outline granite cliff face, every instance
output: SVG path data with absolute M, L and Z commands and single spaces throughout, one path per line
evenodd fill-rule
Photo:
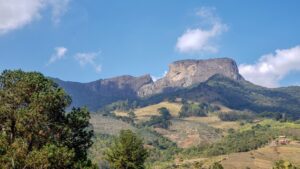
M 91 110 L 95 111 L 107 104 L 121 100 L 132 99 L 137 99 L 137 91 L 143 86 L 147 84 L 153 83 L 150 75 L 146 75 L 138 77 L 129 76 L 129 75 L 122 76 L 106 79 L 102 79 L 95 81 L 87 83 L 83 83 L 63 81 L 58 79 L 53 79 L 60 87 L 64 88 L 67 93 L 72 97 L 72 106 L 80 107 L 87 106 Z
M 93 110 L 97 110 L 103 106 L 121 100 L 131 100 L 150 96 L 161 93 L 174 91 L 178 89 L 195 85 L 205 81 L 214 75 L 219 74 L 234 80 L 239 80 L 244 79 L 239 75 L 236 63 L 232 59 L 224 58 L 219 59 L 197 60 L 188 60 L 176 61 L 169 65 L 169 70 L 166 76 L 154 82 L 149 75 L 139 76 L 141 77 L 135 77 L 127 75 L 106 79 L 102 79 L 92 82 L 86 83 L 70 82 L 54 79 L 59 85 L 64 88 L 69 95 L 71 95 L 73 101 L 71 106 L 86 106 Z
M 244 78 L 238 73 L 238 68 L 234 60 L 227 58 L 218 58 L 220 59 L 197 60 L 188 60 L 176 61 L 169 65 L 169 70 L 165 77 L 160 79 L 155 82 L 142 86 L 138 92 L 138 96 L 143 97 L 149 96 L 160 93 L 165 92 L 169 92 L 174 90 L 180 88 L 188 87 L 205 81 L 211 77 L 216 74 L 220 74 L 231 79 L 236 80 L 240 80 Z

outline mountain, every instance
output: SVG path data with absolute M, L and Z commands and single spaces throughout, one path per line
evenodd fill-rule
M 149 75 L 139 76 L 141 77 L 135 77 L 127 75 L 106 79 L 102 79 L 88 83 L 84 83 L 64 81 L 56 78 L 53 79 L 58 85 L 65 89 L 68 94 L 71 95 L 73 101 L 71 106 L 86 106 L 91 110 L 95 111 L 104 106 L 113 102 L 121 100 L 133 100 L 144 97 L 149 97 L 156 94 L 163 93 L 168 93 L 206 81 L 207 79 L 216 74 L 221 74 L 233 80 L 242 80 L 243 78 L 239 75 L 237 66 L 234 60 L 227 58 L 217 58 L 219 59 L 197 60 L 183 60 L 174 62 L 169 65 L 169 70 L 166 75 L 166 76 L 154 82 Z
M 207 80 L 212 76 L 216 74 L 219 74 L 234 80 L 243 80 L 242 76 L 238 73 L 238 68 L 234 60 L 227 58 L 216 58 L 218 59 L 198 60 L 183 60 L 174 62 L 169 65 L 169 70 L 165 76 L 155 82 L 144 85 L 138 92 L 138 96 L 143 97 L 150 96 L 155 94 L 169 92 L 182 88 L 188 87 L 193 85 L 198 84 Z
M 277 113 L 284 113 L 291 118 L 296 119 L 300 118 L 300 87 L 295 86 L 293 87 L 285 87 L 272 89 L 259 86 L 251 83 L 245 80 L 235 80 L 219 74 L 216 74 L 208 79 L 208 80 L 195 86 L 178 90 L 174 92 L 166 94 L 159 94 L 142 100 L 142 105 L 149 105 L 160 102 L 164 100 L 172 100 L 172 98 L 185 98 L 183 99 L 196 102 L 215 103 L 220 104 L 232 109 L 239 110 L 248 110 L 252 111 L 256 113 L 268 113 L 267 116 L 273 116 Z
M 67 81 L 63 81 L 59 79 L 53 79 L 60 87 L 64 88 L 67 93 L 71 96 L 72 100 L 72 106 L 79 107 L 83 106 L 87 106 L 91 110 L 95 111 L 103 106 L 119 100 L 126 100 L 126 99 L 130 100 L 137 99 L 137 92 L 141 87 L 145 85 L 153 82 L 150 75 L 146 75 L 138 77 L 128 76 L 130 75 L 126 75 L 107 79 L 102 79 L 95 81 L 87 83 L 71 82 Z
M 147 105 L 157 103 L 165 99 L 169 99 L 177 97 L 198 102 L 218 103 L 233 109 L 242 110 L 250 110 L 258 113 L 275 112 L 285 113 L 294 118 L 300 117 L 300 87 L 295 86 L 272 89 L 255 85 L 245 80 L 239 73 L 238 68 L 234 60 L 227 58 L 218 58 L 220 59 L 196 60 L 183 60 L 174 62 L 169 65 L 169 70 L 164 77 L 154 82 L 149 75 L 135 77 L 127 75 L 106 79 L 102 79 L 87 83 L 70 82 L 57 79 L 53 79 L 60 86 L 65 89 L 67 93 L 71 95 L 73 101 L 71 106 L 87 106 L 91 111 L 96 111 L 105 106 L 114 102 L 123 100 L 136 101 L 141 105 Z

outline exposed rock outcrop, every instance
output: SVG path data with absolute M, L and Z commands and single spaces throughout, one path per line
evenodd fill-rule
M 154 82 L 149 75 L 139 76 L 141 77 L 135 77 L 127 75 L 106 79 L 102 79 L 88 83 L 68 82 L 57 79 L 54 79 L 57 83 L 67 91 L 67 93 L 71 95 L 73 101 L 71 106 L 87 106 L 92 110 L 97 110 L 103 106 L 119 100 L 136 99 L 139 97 L 145 97 L 164 92 L 168 92 L 198 84 L 205 81 L 216 74 L 220 74 L 234 80 L 238 80 L 242 79 L 238 72 L 238 68 L 236 64 L 232 59 L 224 58 L 219 59 L 197 60 L 187 60 L 177 61 L 169 65 L 169 70 L 166 76 Z
M 59 86 L 65 89 L 67 93 L 71 96 L 73 101 L 71 106 L 79 107 L 86 106 L 91 110 L 95 111 L 107 104 L 121 100 L 134 99 L 138 98 L 137 91 L 143 86 L 147 84 L 153 83 L 150 75 L 146 75 L 138 77 L 129 76 L 129 75 L 122 76 L 106 79 L 102 79 L 95 81 L 87 83 L 70 82 L 64 81 L 58 79 L 54 79 L 55 82 L 59 84 Z
M 219 59 L 197 60 L 188 60 L 176 61 L 169 65 L 169 70 L 165 77 L 162 78 L 153 83 L 147 84 L 145 86 L 141 87 L 137 94 L 141 97 L 145 97 L 163 92 L 168 92 L 180 88 L 188 87 L 205 81 L 215 74 L 220 74 L 230 78 L 230 79 L 237 80 L 243 79 L 239 73 L 238 68 L 234 60 L 227 58 L 217 58 Z

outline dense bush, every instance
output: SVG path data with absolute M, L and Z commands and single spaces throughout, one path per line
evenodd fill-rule
M 158 110 L 160 114 L 160 116 L 152 116 L 149 121 L 147 121 L 143 123 L 142 122 L 142 126 L 150 126 L 163 128 L 167 129 L 171 124 L 170 120 L 171 118 L 171 116 L 168 109 L 164 107 L 160 108 Z
M 102 108 L 98 110 L 98 113 L 105 114 L 109 114 L 116 110 L 125 111 L 129 111 L 133 109 L 138 107 L 138 103 L 137 101 L 127 100 L 123 100 L 125 101 L 120 101 L 114 102 L 110 104 L 109 104 Z
M 276 161 L 273 167 L 273 169 L 300 169 L 300 167 L 298 167 L 288 161 L 280 160 L 278 161 Z
M 226 154 L 234 152 L 244 152 L 259 148 L 260 147 L 266 144 L 277 136 L 279 131 L 273 129 L 268 125 L 262 126 L 258 124 L 258 125 L 254 126 L 249 130 L 238 132 L 232 133 L 227 136 L 219 142 L 216 143 L 212 145 L 205 150 L 206 155 L 217 155 Z
M 207 116 L 208 112 L 211 110 L 211 106 L 207 104 L 203 103 L 199 104 L 195 103 L 184 103 L 180 110 L 179 115 L 181 117 L 198 116 Z
M 220 113 L 219 112 L 218 117 L 223 121 L 230 121 L 245 120 L 249 121 L 253 120 L 254 116 L 252 113 L 244 111 L 242 112 L 230 111 L 232 112 Z
M 130 130 L 122 130 L 119 136 L 114 140 L 112 145 L 107 150 L 105 154 L 105 158 L 109 163 L 111 168 L 116 169 L 141 169 L 145 168 L 144 163 L 147 157 L 148 157 L 148 153 L 146 149 L 144 147 L 143 140 Z

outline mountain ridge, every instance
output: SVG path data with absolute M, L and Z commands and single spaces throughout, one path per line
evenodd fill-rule
M 126 75 L 118 76 L 106 79 L 101 79 L 85 83 L 65 81 L 55 78 L 52 79 L 61 87 L 65 89 L 68 94 L 72 97 L 73 101 L 71 106 L 86 106 L 94 111 L 109 103 L 121 100 L 132 100 L 144 97 L 148 97 L 160 93 L 167 93 L 171 92 L 206 81 L 207 79 L 215 74 L 222 74 L 230 78 L 237 80 L 243 79 L 239 72 L 235 61 L 229 58 L 216 58 L 214 59 L 201 60 L 189 59 L 176 61 L 170 64 L 168 73 L 163 77 L 154 82 L 149 74 L 135 77 L 130 75 Z
M 259 86 L 245 80 L 239 73 L 238 68 L 234 60 L 227 58 L 216 58 L 218 59 L 198 60 L 184 60 L 176 61 L 170 64 L 168 73 L 162 78 L 154 82 L 149 74 L 138 76 L 124 75 L 106 79 L 101 79 L 86 83 L 64 81 L 56 78 L 53 79 L 59 86 L 65 89 L 67 93 L 71 96 L 73 101 L 71 106 L 81 107 L 86 105 L 91 111 L 96 111 L 111 103 L 124 100 L 133 101 L 145 100 L 158 97 L 165 98 L 176 95 L 178 93 L 182 92 L 180 96 L 185 99 L 190 99 L 198 101 L 204 101 L 208 102 L 217 101 L 221 102 L 227 106 L 237 109 L 251 109 L 258 112 L 267 111 L 278 111 L 274 109 L 277 107 L 279 111 L 286 112 L 297 113 L 294 104 L 300 104 L 300 87 L 283 87 L 272 89 Z M 286 104 L 288 108 L 283 109 L 275 104 Z

